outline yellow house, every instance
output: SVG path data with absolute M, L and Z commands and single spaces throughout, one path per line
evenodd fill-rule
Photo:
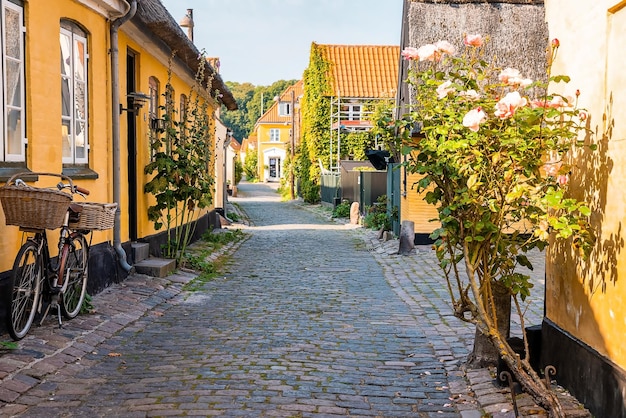
M 198 66 L 199 52 L 158 0 L 52 0 L 44 1 L 0 0 L 2 9 L 3 99 L 2 119 L 4 132 L 0 157 L 0 179 L 5 181 L 16 172 L 39 172 L 62 173 L 70 177 L 79 185 L 91 191 L 88 202 L 119 202 L 119 211 L 114 229 L 93 233 L 88 290 L 92 293 L 114 281 L 125 279 L 133 259 L 130 243 L 142 239 L 155 248 L 162 235 L 146 217 L 152 197 L 144 194 L 143 188 L 148 179 L 143 170 L 151 157 L 150 138 L 163 116 L 159 106 L 164 104 L 163 95 L 173 49 L 178 53 L 171 61 L 171 80 L 177 105 L 188 100 Z M 21 241 L 21 234 L 16 226 L 5 226 L 3 213 L 0 217 L 0 277 L 7 276 Z M 236 103 L 220 77 L 208 66 L 204 78 L 213 84 L 199 93 L 208 102 L 210 115 L 223 102 L 228 109 L 236 109 Z M 36 175 L 25 175 L 24 180 L 37 187 L 49 186 Z M 201 214 L 207 227 L 210 208 Z M 211 93 L 217 90 L 222 94 L 218 99 Z
M 594 134 L 586 140 L 597 145 L 597 151 L 580 153 L 574 165 L 583 172 L 572 176 L 572 188 L 579 197 L 591 203 L 593 213 L 591 217 L 597 241 L 589 261 L 583 261 L 572 255 L 569 245 L 550 249 L 546 270 L 546 309 L 543 331 L 542 361 L 556 366 L 558 382 L 571 391 L 596 417 L 626 417 L 626 240 L 625 236 L 626 210 L 626 118 L 621 111 L 626 105 L 626 76 L 623 70 L 623 54 L 626 47 L 626 0 L 599 0 L 592 2 L 581 0 L 545 0 L 545 15 L 551 39 L 558 39 L 561 44 L 552 74 L 566 74 L 572 78 L 568 88 L 580 90 L 579 104 L 589 112 L 588 126 Z
M 300 80 L 280 94 L 266 112 L 257 120 L 254 130 L 256 134 L 258 146 L 257 150 L 258 156 L 258 175 L 260 180 L 267 182 L 277 182 L 286 175 L 284 168 L 286 161 L 299 142 L 299 131 L 300 119 L 298 110 L 300 99 L 303 93 L 303 84 Z

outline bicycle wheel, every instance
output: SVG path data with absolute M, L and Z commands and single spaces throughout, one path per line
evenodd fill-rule
M 7 328 L 9 333 L 14 340 L 20 340 L 26 335 L 32 324 L 39 306 L 41 290 L 41 276 L 42 272 L 37 249 L 37 245 L 31 241 L 27 241 L 20 249 L 16 258 L 13 266 L 9 284 L 9 291 L 6 295 L 6 304 L 9 308 L 9 312 L 6 318 Z
M 62 303 L 60 304 L 61 312 L 66 319 L 73 319 L 79 314 L 85 297 L 88 274 L 88 245 L 85 237 L 81 234 L 75 234 L 71 239 L 70 243 L 64 245 L 61 256 L 66 257 L 65 263 L 61 262 L 61 265 L 65 265 L 64 273 L 66 281 L 68 279 L 67 287 L 61 296 Z

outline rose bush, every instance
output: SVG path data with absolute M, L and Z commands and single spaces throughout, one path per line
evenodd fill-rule
M 449 42 L 441 41 L 418 48 L 406 48 L 401 55 L 410 62 L 408 82 L 413 92 L 415 105 L 399 123 L 407 136 L 415 126 L 421 127 L 421 137 L 416 145 L 405 149 L 407 171 L 422 175 L 416 186 L 427 202 L 437 206 L 440 226 L 431 236 L 435 241 L 435 249 L 446 277 L 455 315 L 476 325 L 480 335 L 490 340 L 499 355 L 504 359 L 527 391 L 554 416 L 560 416 L 562 412 L 556 396 L 545 387 L 540 377 L 531 367 L 527 356 L 519 357 L 507 343 L 508 327 L 501 328 L 510 319 L 497 313 L 499 301 L 495 295 L 504 293 L 504 300 L 513 301 L 524 327 L 522 305 L 532 286 L 527 275 L 519 272 L 518 266 L 533 267 L 525 253 L 535 248 L 543 249 L 551 239 L 566 239 L 583 255 L 588 254 L 594 242 L 588 221 L 591 209 L 568 194 L 569 179 L 575 168 L 575 148 L 585 145 L 587 112 L 577 107 L 578 92 L 567 94 L 550 90 L 553 86 L 569 82 L 568 76 L 553 76 L 548 63 L 546 80 L 530 80 L 514 68 L 497 68 L 494 59 L 484 57 L 485 39 L 479 34 L 464 36 L 462 53 L 455 56 L 455 49 Z M 556 40 L 551 43 L 550 64 L 556 56 L 559 44 Z

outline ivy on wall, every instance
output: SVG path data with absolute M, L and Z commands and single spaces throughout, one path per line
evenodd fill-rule
M 320 173 L 319 161 L 328 165 L 330 150 L 330 134 L 329 130 L 330 118 L 330 98 L 332 94 L 329 73 L 331 63 L 324 58 L 324 46 L 313 43 L 311 49 L 309 64 L 303 75 L 304 92 L 302 102 L 302 137 L 298 157 L 296 174 L 300 187 L 300 193 L 306 202 L 314 203 L 319 201 Z

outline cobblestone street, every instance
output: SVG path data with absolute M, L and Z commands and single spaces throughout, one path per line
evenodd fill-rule
M 20 343 L 22 349 L 0 356 L 2 416 L 46 417 L 67 416 L 109 417 L 113 416 L 136 417 L 153 416 L 306 417 L 310 416 L 443 417 L 480 418 L 485 411 L 496 416 L 513 416 L 510 403 L 494 386 L 487 370 L 465 373 L 461 366 L 471 348 L 475 329 L 453 317 L 448 306 L 448 295 L 431 248 L 419 247 L 409 256 L 394 255 L 393 242 L 382 245 L 371 231 L 330 221 L 321 208 L 309 208 L 297 203 L 283 203 L 271 187 L 244 183 L 233 202 L 249 216 L 252 225 L 243 227 L 250 237 L 233 248 L 221 276 L 205 284 L 200 291 L 181 291 L 182 284 L 194 276 L 183 271 L 165 280 L 142 277 L 129 278 L 128 283 L 93 298 L 98 314 L 81 316 L 60 330 L 49 320 Z M 529 304 L 527 324 L 539 324 L 542 316 L 542 255 L 536 254 L 535 301 Z M 481 391 L 469 384 L 483 385 L 483 393 L 492 397 L 488 404 L 477 403 Z

